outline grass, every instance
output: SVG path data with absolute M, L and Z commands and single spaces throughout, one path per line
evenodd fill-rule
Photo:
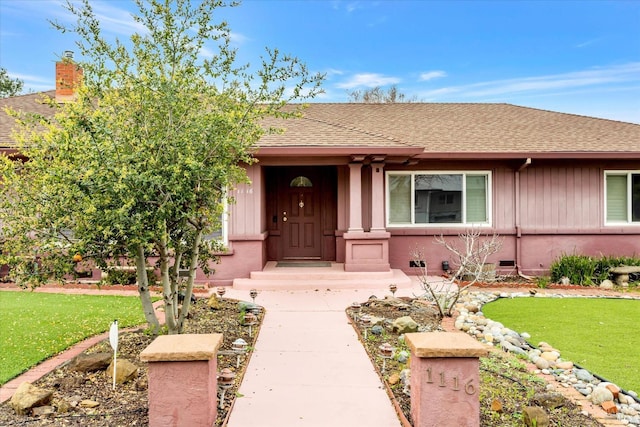
M 640 322 L 640 301 L 634 300 L 582 298 L 514 298 L 497 300 L 484 306 L 482 311 L 487 318 L 501 322 L 507 327 L 521 333 L 525 331 L 531 335 L 529 342 L 536 345 L 541 341 L 545 341 L 560 351 L 563 360 L 569 360 L 625 389 L 640 392 L 640 361 L 637 353 L 640 346 L 640 336 L 635 329 Z
M 108 330 L 113 320 L 118 318 L 118 323 L 121 328 L 145 323 L 140 302 L 136 297 L 52 294 L 27 292 L 0 292 L 0 386 L 29 368 L 86 338 Z

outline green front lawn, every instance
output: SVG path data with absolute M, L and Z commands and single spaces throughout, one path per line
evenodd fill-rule
M 560 351 L 563 359 L 573 361 L 591 372 L 599 375 L 625 389 L 640 392 L 640 333 L 637 328 L 640 323 L 640 301 L 633 300 L 584 298 L 502 298 L 484 306 L 482 310 L 487 318 L 500 322 L 519 333 L 526 332 L 531 335 L 529 342 L 536 345 L 543 340 Z
M 27 292 L 14 292 L 2 291 L 0 295 L 0 384 L 3 384 L 33 366 L 86 338 L 108 330 L 113 320 L 117 319 L 121 328 L 145 323 L 140 301 L 137 297 L 53 294 Z

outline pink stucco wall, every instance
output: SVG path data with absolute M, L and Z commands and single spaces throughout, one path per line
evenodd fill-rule
M 501 274 L 513 274 L 517 271 L 511 266 L 499 267 L 500 261 L 516 262 L 524 274 L 546 274 L 551 262 L 564 253 L 572 254 L 632 256 L 640 254 L 640 225 L 611 227 L 604 223 L 604 171 L 616 169 L 638 169 L 639 165 L 623 160 L 606 160 L 570 161 L 534 159 L 529 166 L 518 160 L 488 161 L 427 161 L 408 167 L 397 164 L 386 164 L 383 170 L 490 170 L 492 181 L 492 226 L 483 229 L 487 234 L 498 233 L 504 240 L 502 250 L 490 258 Z M 238 203 L 231 206 L 230 235 L 232 254 L 222 257 L 222 264 L 216 266 L 217 273 L 206 281 L 218 284 L 228 284 L 236 277 L 248 277 L 250 272 L 262 269 L 267 259 L 268 232 L 266 224 L 265 179 L 260 163 L 247 168 L 252 185 L 240 186 L 234 194 Z M 442 260 L 452 261 L 450 253 L 441 246 L 434 244 L 434 236 L 442 234 L 454 240 L 463 228 L 441 228 L 435 227 L 401 228 L 387 227 L 392 237 L 389 241 L 389 265 L 410 274 L 416 274 L 409 266 L 410 250 L 416 247 L 424 248 L 430 274 L 440 274 Z M 344 262 L 347 256 L 346 242 L 341 236 L 348 230 L 351 205 L 349 201 L 349 167 L 337 161 L 336 215 L 337 219 L 335 261 Z M 373 205 L 369 194 L 372 189 L 369 166 L 362 166 L 362 226 L 366 232 L 371 225 Z
M 216 378 L 217 366 L 217 358 L 213 356 L 212 360 L 190 361 L 171 361 L 153 362 L 153 367 L 149 371 L 149 427 L 174 427 L 211 426 L 215 423 L 217 412 L 217 382 Z M 168 411 L 167 408 L 175 408 Z

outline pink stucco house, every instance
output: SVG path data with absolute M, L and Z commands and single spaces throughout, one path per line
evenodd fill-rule
M 229 207 L 221 235 L 228 249 L 211 279 L 199 274 L 198 280 L 222 285 L 254 276 L 275 262 L 307 260 L 332 262 L 333 270 L 355 275 L 364 274 L 412 273 L 410 250 L 423 247 L 430 274 L 442 274 L 442 262 L 450 259 L 444 247 L 434 244 L 434 235 L 456 236 L 467 227 L 479 227 L 488 234 L 497 233 L 504 237 L 503 248 L 491 261 L 504 273 L 543 274 L 553 260 L 564 253 L 626 255 L 640 255 L 640 125 L 534 109 L 506 104 L 450 104 L 428 103 L 367 104 L 310 104 L 302 118 L 276 124 L 286 129 L 285 133 L 263 137 L 255 155 L 260 162 L 246 168 L 252 184 L 238 187 L 233 194 L 237 202 Z M 0 100 L 0 107 L 8 106 L 31 111 L 44 108 L 35 101 L 41 94 L 32 94 Z M 0 114 L 0 146 L 4 151 L 13 149 L 9 138 L 10 120 L 4 113 Z

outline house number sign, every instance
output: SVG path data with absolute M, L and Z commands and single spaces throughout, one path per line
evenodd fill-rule
M 465 382 L 459 378 L 459 375 L 454 375 L 450 376 L 446 371 L 442 370 L 434 372 L 431 366 L 425 370 L 427 375 L 426 380 L 426 384 L 437 384 L 438 387 L 445 388 L 449 388 L 454 391 L 459 391 L 463 390 L 468 395 L 474 395 L 476 392 L 476 387 L 473 383 L 473 378 Z

